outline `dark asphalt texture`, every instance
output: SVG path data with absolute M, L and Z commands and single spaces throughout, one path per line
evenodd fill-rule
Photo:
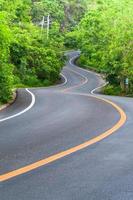
M 96 73 L 87 72 L 68 62 L 64 68 L 62 73 L 67 77 L 68 82 L 64 85 L 47 88 L 43 88 L 29 89 L 36 96 L 36 102 L 32 109 L 25 113 L 17 117 L 0 123 L 0 174 L 2 174 L 19 168 L 45 158 L 49 156 L 68 149 L 95 137 L 112 127 L 119 119 L 119 113 L 110 105 L 100 100 L 84 95 L 89 93 L 104 82 Z M 115 133 L 106 139 L 91 146 L 47 165 L 25 174 L 16 177 L 4 182 L 0 183 L 0 200 L 89 200 L 133 200 L 133 99 L 129 98 L 102 96 L 113 101 L 123 108 L 127 115 L 127 123 Z M 29 106 L 31 99 L 31 95 L 24 89 L 19 89 L 16 101 L 9 107 L 0 113 L 0 119 L 4 118 L 17 113 Z M 77 51 L 68 54 L 70 59 L 77 55 Z M 81 85 L 85 79 L 86 76 L 88 80 L 87 84 Z

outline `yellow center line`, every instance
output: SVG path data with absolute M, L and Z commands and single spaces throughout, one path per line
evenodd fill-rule
M 78 88 L 88 83 L 88 81 L 89 81 L 87 77 L 86 77 L 80 73 L 68 68 L 66 69 L 82 77 L 84 80 L 80 82 L 80 83 L 73 86 L 68 87 L 62 90 L 62 92 L 66 92 L 72 89 Z
M 126 115 L 124 111 L 117 105 L 109 100 L 105 99 L 101 97 L 91 96 L 93 97 L 97 99 L 101 100 L 109 104 L 115 108 L 119 113 L 120 114 L 120 118 L 118 122 L 110 129 L 96 137 L 81 144 L 76 146 L 69 149 L 56 154 L 49 157 L 28 165 L 4 174 L 0 175 L 0 181 L 2 182 L 10 179 L 15 177 L 26 173 L 36 169 L 40 167 L 44 166 L 55 161 L 71 154 L 83 149 L 104 139 L 112 134 L 120 128 L 126 121 Z M 90 95 L 85 94 L 87 95 L 85 96 L 90 96 Z M 82 95 L 84 94 L 80 94 L 78 95 Z

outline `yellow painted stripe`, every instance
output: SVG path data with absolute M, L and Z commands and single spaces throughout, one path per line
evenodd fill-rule
M 120 119 L 112 128 L 98 136 L 88 141 L 84 142 L 84 143 L 69 149 L 56 154 L 44 159 L 34 163 L 18 169 L 4 174 L 0 176 L 0 182 L 5 181 L 17 176 L 21 175 L 36 169 L 40 167 L 44 166 L 57 160 L 69 155 L 85 148 L 102 140 L 114 133 L 116 131 L 125 123 L 126 119 L 126 115 L 122 109 L 119 106 L 112 102 L 108 100 L 104 99 L 103 98 L 94 96 L 94 98 L 100 99 L 101 100 L 105 102 L 110 104 L 111 105 L 118 111 L 120 115 Z
M 68 68 L 65 68 L 68 70 L 82 77 L 84 80 L 80 82 L 80 83 L 73 86 L 68 87 L 62 90 L 62 92 L 66 92 L 72 89 L 75 89 L 80 87 L 88 83 L 88 81 L 89 81 L 87 77 L 86 77 L 80 73 Z

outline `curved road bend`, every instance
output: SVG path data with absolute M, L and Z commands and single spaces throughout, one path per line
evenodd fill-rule
M 70 61 L 67 63 L 62 72 L 67 79 L 66 84 L 45 89 L 41 88 L 29 90 L 35 95 L 36 101 L 30 110 L 16 117 L 0 122 L 0 178 L 9 172 L 16 173 L 17 170 L 36 162 L 48 158 L 53 155 L 60 153 L 98 137 L 103 133 L 115 126 L 120 121 L 120 113 L 110 104 L 102 100 L 93 97 L 89 95 L 93 89 L 103 84 L 103 80 L 95 73 L 85 71 L 72 64 L 77 52 L 73 52 L 69 54 Z M 87 200 L 128 200 L 133 199 L 133 125 L 132 121 L 133 111 L 133 102 L 132 98 L 110 97 L 98 95 L 114 102 L 118 105 L 126 112 L 127 120 L 123 126 L 113 134 L 103 140 L 74 153 L 71 153 L 55 161 L 40 167 L 36 167 L 35 169 L 17 176 L 7 176 L 7 180 L 0 182 L 0 200 L 78 200 L 82 199 Z M 18 97 L 13 105 L 0 112 L 0 120 L 5 119 L 10 116 L 16 115 L 26 109 L 31 103 L 31 94 L 22 89 L 18 91 Z

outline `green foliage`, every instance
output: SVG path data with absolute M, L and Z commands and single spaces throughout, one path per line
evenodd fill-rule
M 67 48 L 71 48 L 74 49 L 72 48 L 76 49 L 78 46 L 76 37 L 75 32 L 68 32 L 65 36 L 65 43 L 64 43 Z
M 128 92 L 133 94 L 133 26 L 132 22 L 133 16 L 133 4 L 132 0 L 121 0 L 121 4 L 119 0 L 101 0 L 99 1 L 88 1 L 89 9 L 86 13 L 85 17 L 83 18 L 73 34 L 77 39 L 77 43 L 82 52 L 81 56 L 80 61 L 83 65 L 89 66 L 92 68 L 96 68 L 96 70 L 106 74 L 107 78 L 111 85 L 120 85 L 122 90 L 125 90 L 124 82 L 126 78 L 129 78 L 129 87 Z M 71 34 L 67 40 L 71 40 Z
M 1 67 L 0 65 L 0 84 L 1 82 L 0 87 L 0 102 L 6 103 L 6 102 L 12 98 L 12 91 L 13 81 L 12 70 L 12 66 L 4 64 L 3 63 Z
M 109 95 L 116 95 L 114 96 L 120 95 L 124 95 L 124 94 L 120 86 L 108 85 L 104 87 L 102 91 L 104 94 Z
M 49 85 L 55 83 L 59 80 L 60 74 L 61 69 L 64 63 L 63 51 L 64 49 L 64 39 L 65 35 L 68 30 L 72 30 L 74 26 L 76 26 L 83 15 L 85 10 L 85 2 L 77 0 L 72 1 L 64 0 L 20 0 L 0 0 L 0 102 L 7 102 L 12 96 L 12 91 L 13 87 L 36 86 L 40 86 Z M 46 22 L 42 30 L 40 23 L 44 16 L 46 21 L 48 14 L 50 15 L 50 25 L 49 36 L 47 31 Z
M 4 1 L 1 0 L 0 3 L 0 102 L 7 102 L 12 96 L 12 91 L 13 85 L 19 85 L 36 86 L 47 85 L 53 83 L 58 79 L 61 68 L 63 64 L 61 60 L 58 52 L 60 51 L 61 45 L 56 48 L 56 41 L 50 43 L 46 39 L 45 31 L 42 32 L 39 27 L 31 22 L 32 17 L 30 14 L 32 6 L 32 2 L 30 0 Z M 60 42 L 63 43 L 61 39 Z
M 8 65 L 9 55 L 9 49 L 11 41 L 11 35 L 10 30 L 7 24 L 5 22 L 4 24 L 5 14 L 3 13 L 0 14 L 0 19 L 2 19 L 2 23 L 0 23 L 0 102 L 7 102 L 8 99 L 11 99 L 12 95 L 13 77 L 13 72 L 12 74 L 13 68 L 13 66 L 9 64 Z
M 117 0 L 41 0 L 0 0 L 0 102 L 7 102 L 12 96 L 12 88 L 18 86 L 38 86 L 49 85 L 57 82 L 59 79 L 61 69 L 64 63 L 63 58 L 64 43 L 67 48 L 80 48 L 82 52 L 79 63 L 94 69 L 99 72 L 106 74 L 107 80 L 111 83 L 111 88 L 106 88 L 106 92 L 109 93 L 116 88 L 124 93 L 133 94 L 133 39 L 133 26 L 132 22 L 133 16 L 133 5 L 132 0 L 121 0 L 121 3 Z M 50 25 L 49 36 L 48 34 L 45 22 L 43 30 L 40 24 L 44 16 L 45 20 L 49 13 L 50 17 Z M 125 87 L 125 79 L 129 78 L 129 88 Z

